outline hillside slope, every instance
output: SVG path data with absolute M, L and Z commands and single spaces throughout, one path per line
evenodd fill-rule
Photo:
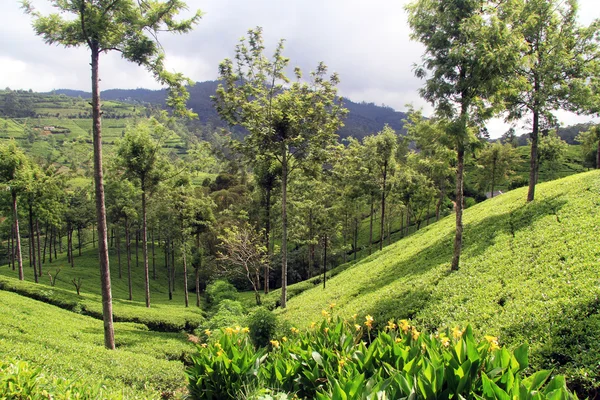
M 434 330 L 439 327 L 470 324 L 480 333 L 498 335 L 501 341 L 510 346 L 526 340 L 531 344 L 534 367 L 558 367 L 569 376 L 574 388 L 586 393 L 593 393 L 599 382 L 598 359 L 600 352 L 600 249 L 597 239 L 600 229 L 600 171 L 594 171 L 539 185 L 534 203 L 525 203 L 526 188 L 518 189 L 470 208 L 464 214 L 464 245 L 460 271 L 449 273 L 454 233 L 454 219 L 452 215 L 392 245 L 352 266 L 329 281 L 325 290 L 317 286 L 291 299 L 286 310 L 279 311 L 282 318 L 304 326 L 320 319 L 321 310 L 336 302 L 335 312 L 346 317 L 357 313 L 362 317 L 371 314 L 380 328 L 390 319 L 412 319 L 418 326 Z

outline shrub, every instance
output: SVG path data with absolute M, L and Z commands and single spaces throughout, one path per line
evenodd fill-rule
M 208 285 L 206 291 L 207 297 L 207 301 L 213 305 L 213 306 L 218 304 L 222 301 L 226 299 L 233 300 L 237 300 L 237 291 L 233 285 L 226 281 L 222 280 L 218 280 L 213 282 Z
M 266 388 L 275 388 L 282 393 L 293 393 L 295 398 L 339 399 L 392 398 L 416 398 L 549 399 L 572 399 L 577 398 L 569 392 L 563 376 L 550 377 L 550 371 L 543 370 L 526 377 L 522 375 L 529 365 L 527 344 L 516 348 L 512 353 L 498 345 L 497 338 L 489 336 L 476 342 L 471 328 L 448 330 L 434 334 L 421 333 L 404 319 L 397 324 L 392 321 L 372 339 L 373 317 L 366 316 L 364 322 L 327 319 L 304 332 L 292 329 L 289 336 L 271 341 L 269 353 L 264 347 L 255 352 L 244 331 L 227 329 L 217 342 L 202 345 L 188 373 L 192 398 L 239 398 L 248 387 L 259 393 Z M 323 311 L 324 316 L 329 317 L 328 311 Z M 362 340 L 366 334 L 369 343 Z
M 204 324 L 200 326 L 200 332 L 198 332 L 198 336 L 206 338 L 205 330 L 215 331 L 221 328 L 230 327 L 243 324 L 244 318 L 244 308 L 240 302 L 226 299 L 221 301 L 217 307 L 217 312 Z
M 270 340 L 274 337 L 275 332 L 277 328 L 277 318 L 273 313 L 265 308 L 262 307 L 258 308 L 248 317 L 247 324 L 250 330 L 250 337 L 253 343 L 258 347 L 263 347 L 268 345 Z

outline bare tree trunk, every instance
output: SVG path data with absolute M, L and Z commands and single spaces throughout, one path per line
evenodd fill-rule
M 139 228 L 136 228 L 135 235 L 135 250 L 136 262 L 136 266 L 135 264 L 136 270 L 139 266 Z
M 46 225 L 44 240 L 43 253 L 42 263 L 45 264 L 46 262 L 46 252 L 48 244 L 49 239 L 48 234 L 48 230 L 49 228 L 47 222 Z
M 141 181 L 142 197 L 142 239 L 144 268 L 145 280 L 145 287 L 146 307 L 149 308 L 150 306 L 150 299 L 149 276 L 149 265 L 148 261 L 147 240 L 147 227 L 146 204 L 145 180 L 143 177 Z
M 33 218 L 33 213 L 32 200 L 29 203 L 29 242 L 30 266 L 33 267 L 33 271 L 34 279 L 35 283 L 38 283 L 37 267 L 36 256 L 35 236 Z
M 369 255 L 373 254 L 372 253 L 373 233 L 374 212 L 374 197 L 372 193 L 371 195 L 370 216 L 370 221 L 369 242 Z
M 21 245 L 20 236 L 18 215 L 17 204 L 17 195 L 14 190 L 12 193 L 12 203 L 14 223 L 15 228 L 16 250 L 16 255 L 17 259 L 18 267 L 19 280 L 24 280 L 23 262 L 22 260 Z
M 182 240 L 182 251 L 183 271 L 184 293 L 185 302 L 185 306 L 186 308 L 189 306 L 188 289 L 187 264 L 185 240 L 185 238 L 184 237 Z
M 109 349 L 115 349 L 112 309 L 112 298 L 108 249 L 106 215 L 104 195 L 102 148 L 101 121 L 99 79 L 99 45 L 97 41 L 91 40 L 90 45 L 92 56 L 92 97 L 93 131 L 94 157 L 94 174 L 99 250 L 100 271 L 102 292 L 104 335 L 105 347 Z
M 151 230 L 151 239 L 152 243 L 151 247 L 152 251 L 152 260 L 153 276 L 153 280 L 156 280 L 156 272 L 155 253 L 155 242 L 154 229 L 154 225 Z
M 36 228 L 35 228 L 37 240 L 37 252 L 38 272 L 38 276 L 41 277 L 42 275 L 42 260 L 41 256 L 40 237 L 40 233 L 39 220 L 36 219 Z
M 10 249 L 10 257 L 11 255 L 10 261 L 12 266 L 12 270 L 15 271 L 15 261 L 16 257 L 15 240 L 15 227 L 14 220 L 11 227 Z
M 457 164 L 456 187 L 456 230 L 455 234 L 454 247 L 451 269 L 453 271 L 458 271 L 462 245 L 462 240 L 463 226 L 462 222 L 463 204 L 463 192 L 464 158 L 464 149 L 461 144 L 457 151 Z
M 312 239 L 314 235 L 313 228 L 313 221 L 312 210 L 310 210 L 309 213 L 309 235 L 310 241 L 308 247 L 309 245 L 308 260 L 308 278 L 311 278 L 314 268 L 315 245 L 312 243 Z
M 118 228 L 119 227 L 115 228 L 117 233 L 115 234 L 117 235 L 116 240 L 117 260 L 118 262 L 118 275 L 119 279 L 122 279 L 122 272 L 121 257 L 121 253 L 120 232 Z
M 199 307 L 200 307 L 200 268 L 198 267 L 199 268 L 195 268 L 195 279 L 196 297 L 196 306 Z
M 326 287 L 326 283 L 327 257 L 327 247 L 328 245 L 327 240 L 327 236 L 324 237 L 323 246 L 323 289 L 327 288 Z
M 358 246 L 358 226 L 359 222 L 357 217 L 355 215 L 354 220 L 354 254 L 353 256 L 355 262 L 357 260 Z
M 531 141 L 530 166 L 529 181 L 529 185 L 527 198 L 527 202 L 530 202 L 534 200 L 535 194 L 536 177 L 538 152 L 539 130 L 539 112 L 537 111 L 537 107 L 534 107 L 533 118 L 533 124 L 532 131 L 530 135 Z M 539 89 L 539 85 L 536 78 L 534 91 L 536 94 Z
M 70 254 L 70 257 L 71 267 L 74 268 L 74 263 L 73 244 L 73 230 L 72 227 L 69 231 L 69 238 L 68 242 Z
M 128 279 L 129 301 L 133 300 L 132 294 L 132 290 L 131 267 L 131 243 L 129 231 L 129 227 L 128 218 L 125 218 L 125 233 L 126 245 L 127 261 Z
M 345 209 L 344 218 L 343 239 L 343 241 L 344 247 L 347 243 L 348 229 L 348 211 L 346 210 Z M 347 251 L 344 249 L 343 254 L 343 262 L 346 263 L 347 261 Z
M 172 290 L 171 286 L 172 284 L 171 273 L 171 269 L 169 263 L 170 247 L 170 243 L 169 239 L 165 239 L 165 266 L 167 270 L 168 288 L 168 292 L 169 300 L 172 300 Z
M 82 254 L 82 248 L 81 231 L 81 227 L 79 227 L 77 228 L 78 240 L 78 256 L 81 256 Z
M 266 194 L 266 202 L 265 209 L 266 213 L 265 222 L 265 244 L 267 251 L 267 262 L 265 263 L 264 274 L 264 293 L 267 294 L 269 293 L 270 284 L 269 280 L 270 270 L 269 265 L 272 258 L 271 246 L 270 245 L 271 223 L 271 189 L 267 189 Z
M 172 267 L 171 276 L 171 281 L 172 291 L 174 294 L 175 290 L 176 276 L 175 253 L 175 242 L 173 239 L 171 242 L 171 269 Z
M 387 167 L 387 159 L 384 163 L 383 178 L 382 190 L 381 199 L 381 210 L 380 233 L 380 237 L 379 250 L 382 250 L 383 246 L 384 237 L 385 213 L 385 207 L 386 189 Z
M 282 264 L 282 278 L 281 301 L 281 307 L 286 309 L 287 301 L 287 226 L 288 222 L 287 219 L 287 190 L 288 170 L 287 149 L 284 143 L 282 143 L 282 242 L 281 246 Z

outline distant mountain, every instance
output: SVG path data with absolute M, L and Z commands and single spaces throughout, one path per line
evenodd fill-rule
M 402 120 L 406 118 L 407 114 L 396 111 L 390 107 L 378 106 L 373 103 L 367 103 L 363 102 L 357 103 L 344 98 L 344 105 L 350 111 L 344 122 L 345 126 L 338 132 L 341 138 L 352 137 L 359 138 L 378 132 L 386 123 L 400 133 L 404 133 Z M 192 108 L 199 116 L 200 123 L 220 127 L 227 126 L 220 119 L 212 104 L 210 97 L 214 94 L 218 85 L 218 81 L 207 81 L 205 82 L 197 82 L 193 87 L 189 88 L 190 96 L 188 107 Z M 113 100 L 134 103 L 147 103 L 159 105 L 164 107 L 167 94 L 167 90 L 131 89 L 112 89 L 101 92 L 101 97 L 105 100 Z M 91 98 L 91 93 L 77 90 L 62 89 L 53 91 L 53 93 L 74 97 Z

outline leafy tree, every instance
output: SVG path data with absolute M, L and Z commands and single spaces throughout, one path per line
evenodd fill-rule
M 597 22 L 586 28 L 580 27 L 577 22 L 577 0 L 520 0 L 506 3 L 502 6 L 511 10 L 507 14 L 515 34 L 523 37 L 525 44 L 517 54 L 519 61 L 514 76 L 507 80 L 513 86 L 506 92 L 507 120 L 521 119 L 528 112 L 532 117 L 530 139 L 531 148 L 530 157 L 529 186 L 527 201 L 534 201 L 537 170 L 539 133 L 556 125 L 556 118 L 552 115 L 553 110 L 564 108 L 575 110 L 585 108 L 589 97 L 589 89 L 586 83 L 589 71 L 586 64 L 595 56 L 589 52 L 593 49 L 593 39 L 600 26 Z
M 540 139 L 537 155 L 535 179 L 537 184 L 540 166 L 545 163 L 550 170 L 552 171 L 557 169 L 567 150 L 567 143 L 558 136 L 555 130 L 544 133 Z
M 18 195 L 23 191 L 28 180 L 29 168 L 29 161 L 21 149 L 19 149 L 13 140 L 8 143 L 0 144 L 0 183 L 4 188 L 10 192 L 12 201 L 12 208 L 16 246 L 16 254 L 18 265 L 18 272 L 20 281 L 24 279 L 23 262 L 22 258 L 20 234 L 17 201 Z
M 390 188 L 389 187 L 390 176 L 394 173 L 395 163 L 395 156 L 397 145 L 397 137 L 395 131 L 386 125 L 383 129 L 375 135 L 365 137 L 364 142 L 366 150 L 367 160 L 375 165 L 373 169 L 376 175 L 375 179 L 379 190 L 381 202 L 380 235 L 379 249 L 381 250 L 383 246 L 385 215 L 385 201 Z
M 175 18 L 186 6 L 182 0 L 139 2 L 132 0 L 51 0 L 52 4 L 61 12 L 44 16 L 33 8 L 30 0 L 22 0 L 24 11 L 34 17 L 33 27 L 36 33 L 44 38 L 47 44 L 58 44 L 67 47 L 87 47 L 91 54 L 92 107 L 94 156 L 94 174 L 102 292 L 105 346 L 110 349 L 115 349 L 112 316 L 112 297 L 110 285 L 110 274 L 108 250 L 102 154 L 101 111 L 99 81 L 99 59 L 103 52 L 118 51 L 124 59 L 144 66 L 153 73 L 158 81 L 169 86 L 171 90 L 167 104 L 173 107 L 181 114 L 190 114 L 185 108 L 185 100 L 189 97 L 184 85 L 192 83 L 181 74 L 166 71 L 164 67 L 164 55 L 156 38 L 159 31 L 167 31 L 181 33 L 190 31 L 202 15 L 199 11 L 189 19 L 177 22 Z M 74 14 L 74 18 L 65 18 L 62 13 Z
M 507 73 L 517 62 L 517 49 L 521 42 L 495 14 L 496 9 L 491 2 L 483 0 L 448 0 L 444 1 L 418 0 L 407 6 L 412 33 L 411 37 L 425 45 L 423 64 L 416 69 L 416 75 L 421 78 L 427 78 L 425 87 L 421 89 L 421 95 L 434 106 L 438 116 L 449 120 L 448 131 L 453 140 L 452 147 L 456 153 L 457 160 L 456 177 L 456 230 L 451 270 L 458 270 L 462 244 L 463 180 L 465 151 L 470 144 L 477 141 L 475 136 L 482 121 L 491 116 L 493 110 L 487 107 L 483 100 L 490 98 L 504 85 Z
M 341 119 L 346 112 L 337 96 L 336 86 L 339 81 L 336 73 L 327 78 L 327 67 L 321 62 L 311 74 L 309 83 L 301 81 L 302 76 L 299 67 L 294 70 L 296 80 L 292 84 L 284 72 L 290 61 L 283 56 L 283 41 L 279 41 L 271 61 L 265 56 L 261 28 L 248 31 L 249 39 L 243 38 L 236 48 L 235 62 L 227 58 L 220 64 L 219 71 L 221 83 L 214 98 L 219 115 L 232 125 L 239 125 L 247 129 L 249 133 L 244 142 L 243 149 L 251 159 L 269 159 L 281 165 L 282 210 L 281 214 L 282 232 L 281 250 L 282 254 L 282 288 L 281 307 L 286 308 L 287 290 L 287 248 L 288 244 L 287 189 L 289 177 L 293 169 L 302 167 L 307 168 L 321 164 L 326 157 L 325 146 L 334 140 L 336 131 L 342 123 Z
M 491 186 L 491 197 L 494 197 L 494 192 L 496 185 L 501 184 L 515 172 L 511 169 L 519 162 L 519 157 L 514 147 L 509 143 L 502 144 L 497 142 L 486 146 L 480 153 L 477 162 L 480 167 L 479 176 L 479 185 L 484 190 Z
M 595 168 L 600 169 L 600 126 L 597 125 L 590 127 L 590 129 L 579 134 L 576 139 L 581 145 L 582 151 L 587 162 L 595 163 Z
M 147 238 L 147 209 L 146 205 L 148 193 L 158 184 L 163 177 L 165 166 L 161 161 L 159 152 L 161 147 L 159 142 L 153 139 L 151 135 L 151 131 L 160 133 L 165 131 L 165 127 L 153 119 L 148 122 L 141 122 L 133 126 L 127 128 L 123 139 L 117 144 L 117 162 L 125 169 L 125 175 L 136 180 L 139 184 L 141 189 L 142 217 L 142 244 L 145 279 L 145 293 L 146 307 L 150 307 L 149 265 L 148 261 Z

